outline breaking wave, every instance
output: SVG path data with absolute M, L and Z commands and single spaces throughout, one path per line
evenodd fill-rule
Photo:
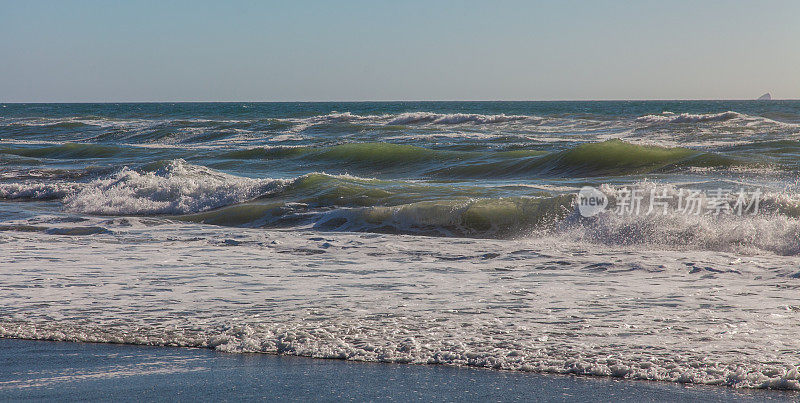
M 596 142 L 608 134 L 627 139 L 633 133 L 652 143 L 711 145 L 716 141 L 736 143 L 737 139 L 727 136 L 734 127 L 740 140 L 757 139 L 766 132 L 781 138 L 800 133 L 800 127 L 791 115 L 783 121 L 732 111 L 717 113 L 664 113 L 641 115 L 626 114 L 612 118 L 603 114 L 573 113 L 543 115 L 519 114 L 444 113 L 427 111 L 416 111 L 372 114 L 336 111 L 305 116 L 243 116 L 235 118 L 212 116 L 205 118 L 174 117 L 170 118 L 133 118 L 89 116 L 18 118 L 0 118 L 0 136 L 22 140 L 41 139 L 69 142 L 101 142 L 139 144 L 199 144 L 221 146 L 236 144 L 253 146 L 266 140 L 272 143 L 297 144 L 321 134 L 351 136 L 365 134 L 391 134 L 387 138 L 396 138 L 399 132 L 403 138 L 427 139 L 432 137 L 446 139 L 470 138 L 498 140 L 513 138 L 517 141 L 563 141 L 565 138 L 553 138 L 554 134 L 585 137 Z M 105 150 L 105 156 L 113 156 L 114 150 Z M 669 130 L 677 139 L 665 135 L 664 130 Z M 380 141 L 372 136 L 368 141 Z
M 756 125 L 767 125 L 788 128 L 798 128 L 796 124 L 773 120 L 766 117 L 745 114 L 733 111 L 729 111 L 718 113 L 703 113 L 699 114 L 687 113 L 675 113 L 666 111 L 660 114 L 652 114 L 639 117 L 635 119 L 635 122 L 650 125 L 677 124 L 687 125 L 696 124 L 717 123 L 739 125 L 743 126 Z
M 336 122 L 355 122 L 385 125 L 402 125 L 425 124 L 447 125 L 468 124 L 496 124 L 517 121 L 530 120 L 539 121 L 535 116 L 497 114 L 493 115 L 479 114 L 422 112 L 410 112 L 395 114 L 371 115 L 359 115 L 348 112 L 334 112 L 327 114 L 301 119 L 286 119 L 297 123 L 314 124 Z
M 746 115 L 731 111 L 720 113 L 698 114 L 685 113 L 677 114 L 670 112 L 665 112 L 659 115 L 647 115 L 637 118 L 636 121 L 640 123 L 690 123 L 713 122 L 719 122 L 742 118 L 746 116 Z
M 494 115 L 472 114 L 454 113 L 456 114 L 443 114 L 427 112 L 412 112 L 408 113 L 403 113 L 391 118 L 386 124 L 391 125 L 401 125 L 427 123 L 430 124 L 462 124 L 466 123 L 483 124 L 492 124 L 509 122 L 535 119 L 535 117 L 522 115 L 510 115 L 500 114 Z
M 767 251 L 783 255 L 800 255 L 800 201 L 793 193 L 766 194 L 757 215 L 691 215 L 674 213 L 621 216 L 610 211 L 591 218 L 580 217 L 573 193 L 532 192 L 525 196 L 506 195 L 500 188 L 372 179 L 312 172 L 293 179 L 255 179 L 233 176 L 177 160 L 149 164 L 138 171 L 125 167 L 112 175 L 86 182 L 20 183 L 0 184 L 0 199 L 61 200 L 66 211 L 102 215 L 168 215 L 181 220 L 225 226 L 288 228 L 303 226 L 328 231 L 347 231 L 492 238 L 544 237 L 563 236 L 571 240 L 618 245 L 642 244 L 663 247 L 752 253 Z M 659 164 L 685 157 L 683 151 L 649 150 L 656 153 L 652 158 Z M 613 208 L 619 187 L 605 185 L 601 189 L 610 197 Z M 646 189 L 655 185 L 645 182 L 636 185 Z M 669 185 L 667 189 L 674 196 L 679 190 Z
M 65 208 L 70 211 L 92 214 L 115 215 L 183 214 L 207 210 L 246 201 L 280 188 L 284 181 L 267 179 L 249 179 L 221 173 L 205 167 L 188 164 L 181 159 L 148 164 L 144 169 L 136 170 L 125 167 L 112 175 L 87 182 L 53 182 L 47 183 L 27 181 L 20 183 L 0 184 L 0 199 L 26 199 L 41 200 L 62 199 Z
M 179 159 L 162 163 L 152 164 L 147 171 L 140 172 L 126 168 L 109 178 L 92 181 L 64 199 L 64 204 L 67 209 L 85 213 L 121 215 L 128 214 L 140 215 L 153 214 L 182 214 L 206 210 L 243 202 L 279 188 L 284 182 L 280 180 L 243 178 L 225 174 L 204 167 L 188 164 Z

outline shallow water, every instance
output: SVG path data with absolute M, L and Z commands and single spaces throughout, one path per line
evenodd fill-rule
M 767 388 L 799 389 L 797 321 L 800 316 L 800 228 L 797 185 L 800 157 L 800 101 L 688 102 L 274 103 L 262 104 L 9 104 L 0 106 L 0 282 L 5 308 L 0 315 L 0 336 L 209 347 L 232 352 L 265 352 L 373 361 L 429 363 Z M 684 189 L 709 193 L 721 188 L 762 192 L 760 208 L 744 215 L 679 212 Z M 663 214 L 615 214 L 628 187 L 670 197 Z M 609 209 L 593 217 L 582 217 L 575 194 L 584 186 L 595 186 L 611 198 Z

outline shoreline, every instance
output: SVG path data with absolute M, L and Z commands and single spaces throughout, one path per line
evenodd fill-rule
M 630 380 L 617 378 L 547 374 L 437 365 L 416 365 L 364 362 L 254 353 L 227 353 L 201 348 L 146 346 L 124 344 L 67 342 L 0 338 L 0 361 L 4 370 L 0 372 L 0 399 L 82 399 L 141 398 L 170 396 L 181 399 L 206 398 L 220 399 L 285 397 L 290 399 L 369 400 L 389 398 L 431 400 L 445 395 L 450 400 L 478 399 L 509 400 L 572 401 L 580 399 L 631 401 L 686 401 L 709 400 L 756 401 L 792 401 L 800 397 L 800 393 L 792 391 L 740 389 L 716 386 Z

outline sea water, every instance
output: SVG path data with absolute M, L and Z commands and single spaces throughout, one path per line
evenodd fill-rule
M 0 335 L 4 337 L 206 347 L 232 352 L 259 352 L 371 361 L 479 366 L 501 369 L 787 389 L 800 389 L 800 218 L 800 101 L 645 101 L 641 102 L 481 102 L 0 104 Z M 596 189 L 606 204 L 589 215 L 581 206 L 580 190 Z

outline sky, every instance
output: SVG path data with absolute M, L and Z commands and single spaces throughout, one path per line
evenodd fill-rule
M 800 100 L 800 1 L 646 1 L 443 1 L 200 1 L 26 1 L 0 0 L 0 102 L 264 101 L 449 100 L 724 99 L 752 99 L 768 91 L 776 98 Z

